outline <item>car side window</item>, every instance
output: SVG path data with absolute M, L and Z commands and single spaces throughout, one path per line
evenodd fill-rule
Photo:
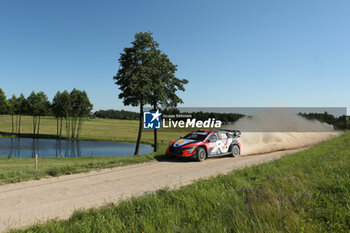
M 219 139 L 224 140 L 227 138 L 227 137 L 226 133 L 219 133 Z
M 211 141 L 217 141 L 218 139 L 217 135 L 216 134 L 216 133 L 212 134 L 208 139 Z

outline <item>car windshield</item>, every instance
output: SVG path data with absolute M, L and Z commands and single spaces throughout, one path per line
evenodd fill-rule
M 207 134 L 199 134 L 195 133 L 191 133 L 187 135 L 183 138 L 186 139 L 190 139 L 198 141 L 203 141 L 207 136 Z

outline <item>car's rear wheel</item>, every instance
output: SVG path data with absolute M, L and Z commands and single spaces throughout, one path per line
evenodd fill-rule
M 197 160 L 201 162 L 203 162 L 206 158 L 206 152 L 204 148 L 203 147 L 199 147 L 197 150 Z
M 233 157 L 238 157 L 240 154 L 240 149 L 238 145 L 233 145 L 232 148 L 231 152 Z

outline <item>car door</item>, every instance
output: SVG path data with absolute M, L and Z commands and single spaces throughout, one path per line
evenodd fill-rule
M 218 143 L 221 153 L 224 154 L 228 153 L 230 145 L 231 145 L 232 139 L 228 138 L 228 136 L 226 132 L 218 132 L 218 136 L 220 141 L 220 143 Z
M 225 146 L 225 139 L 224 139 L 222 134 L 221 133 L 217 133 L 218 139 L 216 143 L 217 147 L 218 147 L 217 152 L 218 155 L 223 153 L 223 150 Z
M 218 137 L 216 133 L 214 133 L 210 136 L 209 136 L 208 140 L 210 140 L 209 145 L 208 155 L 211 156 L 217 155 L 220 154 L 220 151 L 218 143 L 221 142 L 218 139 Z

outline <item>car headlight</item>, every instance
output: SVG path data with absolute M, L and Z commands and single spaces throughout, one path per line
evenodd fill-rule
M 184 147 L 183 150 L 186 150 L 191 153 L 196 149 L 196 146 L 192 146 L 190 147 Z

